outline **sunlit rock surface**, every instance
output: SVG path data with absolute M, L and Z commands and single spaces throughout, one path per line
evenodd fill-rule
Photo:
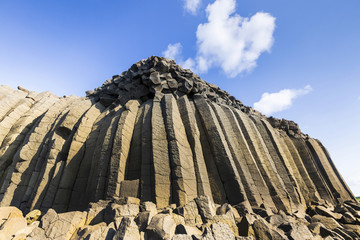
M 141 202 L 153 202 L 159 210 L 170 206 L 180 209 L 190 205 L 196 197 L 207 196 L 208 203 L 233 206 L 241 205 L 244 212 L 262 216 L 269 216 L 279 213 L 304 216 L 315 203 L 323 203 L 327 206 L 342 206 L 347 201 L 355 204 L 355 198 L 334 165 L 328 152 L 320 142 L 302 133 L 295 122 L 267 117 L 240 102 L 217 86 L 206 82 L 190 71 L 183 69 L 172 60 L 152 56 L 135 64 L 127 71 L 108 80 L 101 87 L 86 93 L 86 97 L 58 97 L 48 92 L 38 93 L 21 88 L 14 90 L 6 86 L 0 86 L 0 207 L 14 206 L 26 213 L 38 208 L 45 214 L 49 209 L 64 214 L 69 211 L 85 211 L 90 204 L 102 200 L 113 201 L 127 197 L 139 198 Z M 134 234 L 134 219 L 128 219 L 120 224 L 124 232 L 113 235 Z M 217 210 L 204 208 L 198 221 L 194 215 L 193 223 L 215 215 Z M 343 211 L 352 215 L 342 215 L 337 221 L 356 223 L 358 217 L 348 211 Z M 106 224 L 95 229 L 82 229 L 84 235 L 88 231 L 99 231 L 99 236 L 110 227 Z M 201 231 L 211 233 L 222 226 L 209 226 Z M 160 226 L 167 216 L 159 216 L 157 222 L 148 226 Z M 264 229 L 266 224 L 259 219 L 254 228 Z M 229 225 L 230 232 L 236 232 L 238 221 Z M 155 228 L 150 234 L 159 234 Z M 77 221 L 85 218 L 79 215 Z

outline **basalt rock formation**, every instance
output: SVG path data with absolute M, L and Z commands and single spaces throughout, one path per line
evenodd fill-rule
M 181 207 L 202 196 L 208 196 L 210 201 L 220 205 L 227 204 L 242 206 L 245 212 L 270 215 L 281 212 L 285 214 L 303 214 L 316 203 L 325 201 L 328 207 L 350 202 L 356 202 L 355 198 L 339 173 L 325 147 L 318 141 L 301 132 L 297 124 L 291 121 L 269 118 L 245 105 L 215 85 L 206 82 L 190 71 L 181 68 L 174 61 L 158 57 L 151 57 L 135 64 L 127 71 L 108 80 L 101 87 L 86 93 L 86 97 L 63 96 L 58 97 L 48 92 L 38 93 L 21 88 L 14 90 L 6 86 L 0 86 L 0 207 L 14 206 L 26 213 L 38 208 L 44 213 L 50 209 L 64 214 L 68 211 L 82 211 L 88 208 L 89 204 L 103 200 L 113 201 L 129 197 L 138 198 L 143 202 L 154 202 L 159 210 L 171 206 Z M 131 220 L 124 225 L 131 226 Z

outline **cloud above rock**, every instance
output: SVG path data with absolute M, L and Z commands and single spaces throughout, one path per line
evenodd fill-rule
M 191 67 L 192 70 L 198 73 L 205 73 L 211 68 L 216 67 L 220 67 L 228 77 L 235 77 L 243 72 L 253 70 L 259 57 L 264 52 L 269 52 L 274 42 L 273 35 L 275 27 L 275 18 L 268 13 L 258 12 L 249 18 L 241 16 L 235 13 L 236 9 L 236 0 L 217 0 L 213 3 L 208 5 L 206 9 L 207 17 L 207 22 L 199 24 L 196 32 L 197 42 L 197 50 L 195 58 L 190 58 L 182 62 L 187 62 L 187 67 Z M 168 48 L 164 53 L 176 53 L 176 56 L 181 56 L 181 44 L 177 43 L 169 46 L 173 49 Z
M 189 58 L 188 59 L 184 61 L 183 59 L 182 52 L 182 47 L 181 43 L 176 43 L 174 44 L 169 44 L 167 49 L 166 50 L 162 52 L 162 55 L 167 58 L 172 59 L 174 60 L 184 68 L 187 69 L 192 69 L 194 70 L 195 63 L 194 63 L 193 59 Z
M 268 115 L 285 110 L 291 107 L 295 99 L 301 96 L 310 93 L 312 90 L 312 86 L 308 85 L 301 89 L 284 89 L 278 92 L 274 93 L 270 93 L 266 92 L 262 94 L 261 99 L 257 102 L 254 103 L 254 109 L 255 109 L 266 115 Z
M 258 12 L 250 18 L 245 18 L 235 13 L 236 0 L 216 0 L 213 4 L 209 4 L 206 9 L 208 17 L 208 22 L 199 25 L 196 33 L 197 39 L 197 45 L 198 49 L 196 59 L 198 71 L 202 72 L 206 72 L 212 67 L 221 67 L 228 77 L 234 77 L 243 72 L 251 70 L 256 66 L 256 62 L 262 52 L 270 50 L 273 43 L 273 34 L 275 27 L 275 18 L 268 13 Z

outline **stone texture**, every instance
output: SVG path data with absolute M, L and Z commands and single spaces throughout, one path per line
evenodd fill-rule
M 41 211 L 36 209 L 32 211 L 27 214 L 26 213 L 25 219 L 27 220 L 27 224 L 30 224 L 36 221 L 40 218 L 41 214 Z
M 206 82 L 189 70 L 183 69 L 172 60 L 158 57 L 151 57 L 136 63 L 120 75 L 115 75 L 100 87 L 86 93 L 86 97 L 67 96 L 58 97 L 48 92 L 38 93 L 20 87 L 16 91 L 7 86 L 0 85 L 0 208 L 0 226 L 10 226 L 15 216 L 28 222 L 21 233 L 12 237 L 35 239 L 72 238 L 82 239 L 111 238 L 117 233 L 118 238 L 146 238 L 150 235 L 183 238 L 182 234 L 198 228 L 203 238 L 213 239 L 230 229 L 229 236 L 272 238 L 288 237 L 293 239 L 310 238 L 303 219 L 311 221 L 314 238 L 321 236 L 348 239 L 357 237 L 360 206 L 334 164 L 328 152 L 321 142 L 304 134 L 296 123 L 283 119 L 269 118 L 243 104 L 218 86 Z M 41 224 L 36 226 L 40 212 L 42 212 Z M 8 206 L 18 207 L 22 213 Z M 176 225 L 180 232 L 175 236 Z
M 136 240 L 140 239 L 140 236 L 137 225 L 136 224 L 133 219 L 134 218 L 124 217 L 121 222 L 119 227 L 117 230 L 113 239 L 116 240 L 127 239 L 132 240 Z
M 171 216 L 172 215 L 166 214 L 159 214 L 155 216 L 154 216 L 146 230 L 149 238 L 152 239 L 170 239 L 174 236 L 175 232 L 176 225 L 174 221 Z

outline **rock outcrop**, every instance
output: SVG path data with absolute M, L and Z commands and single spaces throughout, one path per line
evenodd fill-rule
M 279 239 L 304 240 L 321 239 L 360 239 L 360 230 L 359 205 L 355 205 L 351 202 L 339 204 L 335 207 L 325 201 L 313 203 L 304 215 L 290 214 L 281 211 L 267 215 L 244 211 L 243 205 L 231 205 L 227 203 L 220 205 L 216 204 L 207 196 L 200 196 L 180 207 L 174 205 L 157 209 L 155 204 L 151 202 L 144 202 L 140 203 L 140 199 L 130 197 L 113 200 L 101 200 L 96 203 L 91 203 L 85 211 L 71 211 L 63 213 L 58 213 L 51 208 L 39 216 L 39 210 L 34 210 L 24 217 L 21 211 L 14 207 L 0 207 L 0 239 L 61 240 L 96 240 L 100 239 L 113 240 L 165 239 L 172 240 L 185 239 L 214 240 L 245 240 L 258 239 L 262 240 Z M 350 223 L 343 220 L 350 216 L 354 220 Z M 358 212 L 353 216 L 350 212 Z
M 36 227 L 34 231 L 51 239 L 60 238 L 67 239 L 77 233 L 77 239 L 87 239 L 93 231 L 98 238 L 106 236 L 109 232 L 120 239 L 126 236 L 137 238 L 144 232 L 158 238 L 186 239 L 187 232 L 198 232 L 193 227 L 212 238 L 230 233 L 220 224 L 227 224 L 234 236 L 238 235 L 240 223 L 252 227 L 248 232 L 257 232 L 256 238 L 288 236 L 295 240 L 298 233 L 309 234 L 307 229 L 295 222 L 286 227 L 287 231 L 280 232 L 263 219 L 244 218 L 245 214 L 267 217 L 281 213 L 305 219 L 305 211 L 311 209 L 311 233 L 327 230 L 334 232 L 330 218 L 340 225 L 336 234 L 340 235 L 355 231 L 359 209 L 355 198 L 334 165 L 328 152 L 321 142 L 302 133 L 296 123 L 265 116 L 242 103 L 215 85 L 207 83 L 189 70 L 184 70 L 173 61 L 158 57 L 151 57 L 135 64 L 127 71 L 108 80 L 101 87 L 86 93 L 86 97 L 65 96 L 58 97 L 48 92 L 40 93 L 32 92 L 21 87 L 16 90 L 0 85 L 0 207 L 16 207 L 26 214 L 37 209 L 43 212 L 42 227 Z M 88 205 L 102 200 L 117 201 L 126 197 L 138 198 L 141 203 L 153 202 L 157 209 L 169 209 L 160 214 L 152 209 L 139 212 L 138 207 L 129 208 L 105 207 L 122 216 L 120 220 L 110 216 L 108 220 L 91 222 L 85 218 L 96 211 Z M 60 223 L 64 235 L 58 236 L 49 229 Z M 57 216 L 55 220 L 43 221 L 49 213 Z M 172 209 L 183 218 L 172 216 Z M 231 218 L 238 214 L 242 215 L 236 221 Z M 147 230 L 137 232 L 135 226 Z M 322 203 L 316 208 L 312 209 L 315 203 Z M 224 207 L 216 209 L 216 203 Z M 200 214 L 194 213 L 197 206 Z M 336 210 L 330 206 L 340 206 Z M 239 212 L 234 214 L 236 206 Z

